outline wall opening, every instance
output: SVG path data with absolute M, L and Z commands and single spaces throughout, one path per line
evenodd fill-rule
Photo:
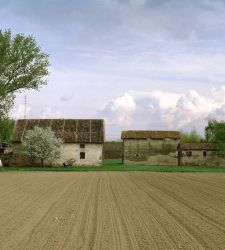
M 190 150 L 189 149 L 186 153 L 187 156 L 192 156 L 192 151 Z
M 80 152 L 80 159 L 85 159 L 85 152 Z
M 203 156 L 206 157 L 207 155 L 207 151 L 203 151 Z

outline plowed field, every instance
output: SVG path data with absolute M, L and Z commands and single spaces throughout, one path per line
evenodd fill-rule
M 17 173 L 0 173 L 0 249 L 30 249 L 97 249 L 119 249 L 123 250 L 144 249 L 225 249 L 225 174 L 189 174 L 133 172 L 99 172 L 59 173 L 31 172 Z

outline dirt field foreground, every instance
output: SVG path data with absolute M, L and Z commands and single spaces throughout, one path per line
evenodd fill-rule
M 67 173 L 41 172 L 37 173 L 29 172 L 19 173 L 0 173 L 0 249 L 71 249 L 104 249 L 120 249 L 124 250 L 141 249 L 225 249 L 225 174 L 188 174 L 133 172 L 91 172 Z

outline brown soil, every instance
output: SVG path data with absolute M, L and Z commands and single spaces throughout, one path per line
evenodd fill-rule
M 181 174 L 132 172 L 128 173 L 121 172 L 59 173 L 0 173 L 0 249 L 71 249 L 104 249 L 119 249 L 124 250 L 143 249 L 225 249 L 225 174 Z

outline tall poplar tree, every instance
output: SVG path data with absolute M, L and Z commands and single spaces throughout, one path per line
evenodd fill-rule
M 0 116 L 7 115 L 8 111 L 13 106 L 15 95 L 18 92 L 29 89 L 40 89 L 38 88 L 46 83 L 46 77 L 49 73 L 48 69 L 49 65 L 48 55 L 42 52 L 40 47 L 38 46 L 34 37 L 32 36 L 26 36 L 22 34 L 17 34 L 13 36 L 10 30 L 0 30 Z

